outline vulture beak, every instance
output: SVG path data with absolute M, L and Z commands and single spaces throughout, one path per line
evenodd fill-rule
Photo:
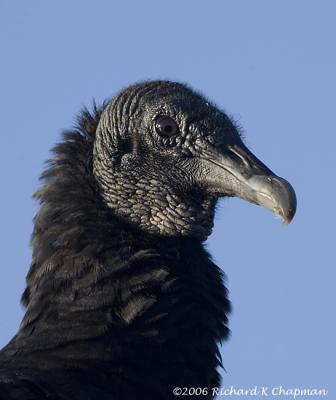
M 296 210 L 296 197 L 294 189 L 289 182 L 282 178 L 277 176 L 248 150 L 242 142 L 237 145 L 228 146 L 226 150 L 220 152 L 213 147 L 208 147 L 202 151 L 202 159 L 206 160 L 208 166 L 207 170 L 208 174 L 206 180 L 215 191 L 219 191 L 221 195 L 236 196 L 248 201 L 264 207 L 281 217 L 286 226 L 292 221 Z

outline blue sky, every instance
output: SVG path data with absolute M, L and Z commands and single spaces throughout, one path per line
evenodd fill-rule
M 37 205 L 30 196 L 38 188 L 38 178 L 51 147 L 59 139 L 61 130 L 73 126 L 76 114 L 82 106 L 110 97 L 126 85 L 144 79 L 164 78 L 186 82 L 200 91 L 235 118 L 244 129 L 247 144 L 271 169 L 291 182 L 297 192 L 298 210 L 292 225 L 286 228 L 267 211 L 237 199 L 224 200 L 219 206 L 214 231 L 207 244 L 215 260 L 227 274 L 233 310 L 230 320 L 232 338 L 221 347 L 226 373 L 222 371 L 224 386 L 234 385 L 238 387 L 282 385 L 288 387 L 312 387 L 327 388 L 334 399 L 335 341 L 335 218 L 334 214 L 335 188 L 335 106 L 336 80 L 335 28 L 336 2 L 324 0 L 234 0 L 106 1 L 36 1 L 0 0 L 0 95 L 2 155 L 0 159 L 1 189 L 1 242 L 2 263 L 0 271 L 0 344 L 4 345 L 15 333 L 22 316 L 19 300 L 30 261 L 29 238 Z

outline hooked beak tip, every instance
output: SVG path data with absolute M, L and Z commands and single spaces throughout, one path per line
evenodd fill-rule
M 254 191 L 257 203 L 273 212 L 281 218 L 284 226 L 288 226 L 292 221 L 296 211 L 296 206 L 297 204 L 295 191 L 289 182 L 284 179 L 277 176 L 270 176 L 259 175 L 251 177 L 248 181 L 250 188 Z

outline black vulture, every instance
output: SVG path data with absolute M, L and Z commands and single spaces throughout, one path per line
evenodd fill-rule
M 26 288 L 22 296 L 25 314 L 17 334 L 0 352 L 0 399 L 35 400 L 174 399 L 174 387 L 191 389 L 187 398 L 201 398 L 194 388 L 202 388 L 202 398 L 213 398 L 212 388 L 220 386 L 220 378 L 217 368 L 222 364 L 217 344 L 228 337 L 228 317 L 230 305 L 221 270 L 211 259 L 203 244 L 211 232 L 216 204 L 221 196 L 237 196 L 270 209 L 288 224 L 294 216 L 296 205 L 295 193 L 288 182 L 277 176 L 252 154 L 244 144 L 233 121 L 221 110 L 184 84 L 167 81 L 146 81 L 129 87 L 101 107 L 94 106 L 92 113 L 85 109 L 80 115 L 76 129 L 64 133 L 63 140 L 53 149 L 53 157 L 42 177 L 43 185 L 35 195 L 42 205 L 36 217 L 31 241 L 33 252 Z

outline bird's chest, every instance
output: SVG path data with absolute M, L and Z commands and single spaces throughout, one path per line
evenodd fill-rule
M 226 315 L 229 310 L 228 305 L 227 292 L 222 280 L 222 276 L 218 267 L 207 258 L 202 255 L 190 254 L 186 256 L 182 253 L 178 258 L 174 259 L 163 257 L 156 259 L 152 262 L 148 260 L 142 263 L 138 263 L 132 270 L 132 274 L 125 277 L 125 282 L 121 282 L 118 295 L 119 301 L 116 306 L 118 316 L 141 337 L 149 337 L 156 338 L 159 343 L 166 343 L 175 338 L 181 339 L 186 335 L 190 342 L 190 334 L 195 338 L 195 343 L 208 335 L 220 339 L 221 334 L 218 330 L 221 325 L 226 322 Z
M 152 271 L 141 280 L 137 279 L 137 287 L 128 287 L 124 296 L 127 300 L 121 312 L 128 325 L 128 334 L 124 336 L 124 349 L 128 359 L 141 360 L 141 369 L 134 374 L 150 373 L 154 380 L 164 386 L 170 385 L 198 386 L 202 385 L 209 386 L 217 385 L 219 377 L 215 367 L 219 366 L 217 341 L 225 338 L 227 334 L 226 321 L 226 315 L 228 311 L 228 301 L 226 295 L 226 291 L 216 266 L 211 263 L 201 263 L 190 256 L 189 260 L 181 259 L 174 265 L 164 262 L 155 266 Z

